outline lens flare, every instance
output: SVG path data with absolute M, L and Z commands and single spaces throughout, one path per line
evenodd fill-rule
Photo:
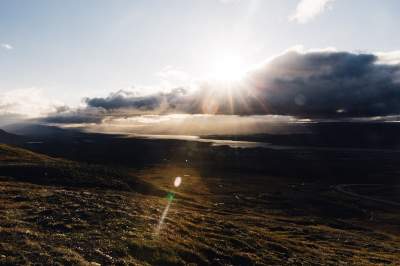
M 179 187 L 181 184 L 182 180 L 183 179 L 179 176 L 175 178 L 174 185 L 175 187 Z
M 166 218 L 173 200 L 174 200 L 175 195 L 173 192 L 169 192 L 167 195 L 168 202 L 161 216 L 158 224 L 155 230 L 155 235 L 159 235 L 159 234 L 164 223 L 165 218 Z M 182 182 L 182 178 L 179 176 L 177 176 L 174 181 L 174 185 L 176 188 L 180 186 Z
M 160 235 L 159 234 L 164 223 L 164 221 L 169 211 L 172 201 L 173 200 L 168 200 L 168 202 L 163 212 L 159 222 L 156 228 L 155 233 L 156 235 Z

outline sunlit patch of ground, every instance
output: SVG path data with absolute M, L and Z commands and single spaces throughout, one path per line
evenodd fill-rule
M 148 184 L 155 190 L 130 187 L 122 191 L 114 187 L 78 186 L 35 184 L 35 180 L 19 181 L 18 176 L 0 178 L 0 264 L 7 265 L 41 264 L 108 265 L 213 265 L 347 265 L 396 265 L 400 264 L 400 246 L 399 231 L 393 226 L 388 229 L 387 223 L 400 224 L 399 213 L 390 207 L 355 200 L 330 188 L 312 184 L 294 182 L 273 177 L 237 175 L 226 173 L 207 174 L 187 164 L 178 165 L 164 164 L 135 172 L 132 176 Z M 168 203 L 170 208 L 158 233 L 160 219 Z M 178 188 L 174 186 L 175 176 L 181 176 L 182 182 Z

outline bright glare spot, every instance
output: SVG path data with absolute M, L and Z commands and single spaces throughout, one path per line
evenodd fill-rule
M 238 56 L 232 55 L 225 55 L 217 59 L 214 63 L 213 75 L 215 79 L 222 81 L 235 81 L 240 80 L 243 76 L 244 72 L 242 59 Z
M 174 185 L 175 187 L 179 187 L 182 181 L 182 178 L 178 176 L 178 177 L 175 178 Z

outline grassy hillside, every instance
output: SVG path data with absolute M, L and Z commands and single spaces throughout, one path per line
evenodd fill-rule
M 138 179 L 121 168 L 106 167 L 99 165 L 80 163 L 63 159 L 55 158 L 29 151 L 25 149 L 18 148 L 3 144 L 0 144 L 0 175 L 4 177 L 8 177 L 15 180 L 28 182 L 38 184 L 55 186 L 80 187 L 92 187 L 110 189 L 116 189 L 126 191 L 134 190 L 148 192 L 152 190 L 151 186 L 143 182 L 139 182 Z
M 64 160 L 56 159 L 45 155 L 32 152 L 28 150 L 15 147 L 0 143 L 0 162 L 3 163 L 18 163 L 23 164 L 21 163 L 41 164 L 50 163 L 65 162 Z
M 318 183 L 305 183 L 296 179 L 248 173 L 215 172 L 205 171 L 189 163 L 178 165 L 171 162 L 140 169 L 107 168 L 103 166 L 84 164 L 51 157 L 0 144 L 0 259 L 0 265 L 202 265 L 400 265 L 399 213 L 396 208 L 372 202 L 358 200 Z M 179 175 L 184 180 L 179 188 L 173 186 L 174 178 Z

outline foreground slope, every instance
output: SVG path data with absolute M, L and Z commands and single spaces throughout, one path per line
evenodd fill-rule
M 398 265 L 400 261 L 399 216 L 398 209 L 373 202 L 360 201 L 320 184 L 300 183 L 296 180 L 244 173 L 207 173 L 187 163 L 179 165 L 172 163 L 159 164 L 139 170 L 112 169 L 58 159 L 0 144 L 0 264 L 7 265 L 49 264 L 96 265 L 184 265 L 190 263 L 194 265 L 338 265 L 342 264 L 359 265 Z M 176 175 L 183 177 L 182 185 L 177 188 L 172 185 Z

